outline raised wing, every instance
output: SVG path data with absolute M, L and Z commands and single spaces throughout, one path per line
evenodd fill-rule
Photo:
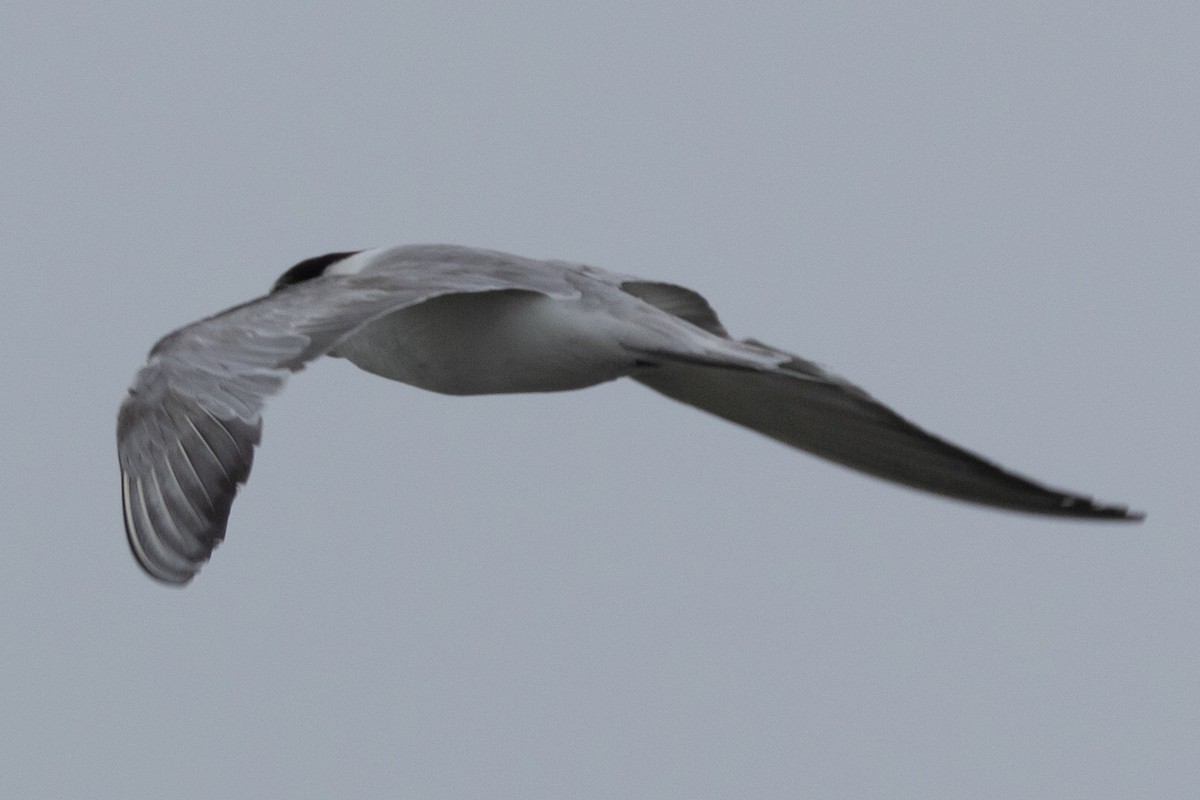
M 1009 471 L 921 429 L 871 397 L 861 389 L 809 362 L 752 341 L 743 343 L 757 352 L 777 354 L 782 362 L 774 370 L 748 370 L 743 366 L 674 361 L 660 355 L 654 366 L 633 377 L 662 394 L 757 431 L 782 442 L 877 477 L 962 500 L 1024 512 L 1077 518 L 1139 520 L 1143 516 L 1122 506 L 1097 505 L 1088 497 L 1047 487 Z
M 409 248 L 382 252 L 377 263 L 355 275 L 326 275 L 294 285 L 170 333 L 155 345 L 119 410 L 117 432 L 125 526 L 133 555 L 150 576 L 167 583 L 182 584 L 190 580 L 224 537 L 231 506 L 239 486 L 247 480 L 261 432 L 261 413 L 265 398 L 281 390 L 287 377 L 368 323 L 384 315 L 446 294 L 510 290 L 532 291 L 556 297 L 573 297 L 578 292 L 546 270 L 523 270 L 524 263 L 458 264 L 453 249 L 420 251 Z
M 619 283 L 619 288 L 649 304 L 718 336 L 728 339 L 728 334 L 715 312 L 704 297 L 695 291 L 674 284 L 639 280 L 624 280 Z
M 702 295 L 694 290 L 676 284 L 658 281 L 650 281 L 631 275 L 611 272 L 587 265 L 562 262 L 550 262 L 564 265 L 570 269 L 580 272 L 594 280 L 620 290 L 641 300 L 646 303 L 720 337 L 729 338 L 728 333 L 720 321 L 716 312 Z

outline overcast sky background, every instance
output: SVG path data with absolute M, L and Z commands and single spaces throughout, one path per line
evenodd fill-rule
M 1200 252 L 1200 6 L 1192 3 L 1031 3 L 232 3 L 6 3 L 0 11 L 0 239 L 4 251 L 3 554 L 0 558 L 0 796 L 17 798 L 498 797 L 1167 798 L 1200 791 L 1200 537 L 1197 533 Z M 562 395 L 457 399 L 428 394 L 330 361 L 317 363 L 270 404 L 254 475 L 235 504 L 227 541 L 190 587 L 172 591 L 141 574 L 123 540 L 114 434 L 116 408 L 151 344 L 168 330 L 261 293 L 293 262 L 323 252 L 411 242 L 451 242 L 572 260 L 683 284 L 705 293 L 731 328 L 830 365 L 922 425 L 1036 478 L 1149 511 L 1141 527 L 1058 522 L 980 509 L 893 487 L 821 462 L 624 382 Z

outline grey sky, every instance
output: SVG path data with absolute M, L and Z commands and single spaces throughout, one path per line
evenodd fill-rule
M 1199 10 L 1190 3 L 700 4 L 204 3 L 44 3 L 0 8 L 0 235 L 8 265 L 3 303 L 6 543 L 0 574 L 0 797 L 1069 797 L 1189 797 L 1200 788 L 1197 391 L 1200 183 Z M 227 541 L 191 587 L 170 591 L 140 574 L 123 541 L 113 429 L 117 404 L 152 343 L 170 329 L 263 292 L 292 262 L 324 251 L 440 240 L 572 260 L 684 284 L 707 295 L 729 328 L 826 363 L 926 427 L 1032 477 L 1149 511 L 1141 527 L 1069 524 L 973 508 L 863 479 L 625 383 L 554 396 L 453 399 L 386 382 L 334 361 L 318 363 L 270 405 L 255 472 L 234 508 Z

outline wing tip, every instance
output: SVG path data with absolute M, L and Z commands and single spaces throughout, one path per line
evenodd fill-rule
M 124 523 L 127 542 L 135 560 L 144 573 L 156 581 L 165 585 L 182 587 L 189 583 L 199 570 L 200 564 L 189 564 L 187 568 L 180 568 L 164 563 L 164 558 L 157 558 L 147 548 L 139 531 L 133 493 L 133 484 L 127 471 L 122 468 L 122 499 Z M 149 517 L 143 508 L 142 517 L 149 526 Z M 139 498 L 144 507 L 144 497 L 140 495 L 140 481 L 138 481 Z
M 1130 509 L 1124 506 L 1108 506 L 1099 508 L 1098 518 L 1113 521 L 1139 523 L 1145 520 L 1147 514 L 1143 511 Z
M 163 573 L 156 571 L 147 564 L 139 559 L 138 562 L 144 573 L 160 585 L 181 589 L 188 585 L 196 575 L 195 571 L 180 575 L 170 574 Z
M 1096 503 L 1089 498 L 1071 496 L 1063 499 L 1061 507 L 1058 512 L 1062 515 L 1088 520 L 1138 523 L 1143 521 L 1147 515 L 1143 511 L 1131 509 L 1124 505 L 1101 505 Z

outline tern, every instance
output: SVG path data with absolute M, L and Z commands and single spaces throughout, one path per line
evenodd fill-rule
M 117 434 L 125 528 L 135 560 L 154 579 L 179 586 L 190 581 L 224 538 L 234 497 L 250 472 L 266 398 L 281 390 L 288 376 L 322 355 L 344 358 L 368 372 L 442 394 L 463 395 L 573 390 L 627 376 L 660 393 L 826 459 L 896 483 L 974 503 L 1034 514 L 1096 520 L 1141 520 L 1142 514 L 1033 482 L 919 428 L 853 384 L 810 361 L 752 339 L 732 339 L 707 301 L 692 289 L 562 261 L 530 259 L 494 251 L 447 245 L 413 245 L 329 254 L 301 261 L 283 274 L 268 294 L 173 331 L 154 345 L 118 411 Z

